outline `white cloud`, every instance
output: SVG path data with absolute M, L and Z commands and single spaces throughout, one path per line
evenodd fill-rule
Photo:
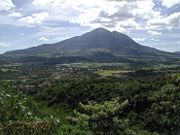
M 139 27 L 139 24 L 133 19 L 127 19 L 129 20 L 121 21 L 119 22 L 118 25 L 125 28 L 135 28 Z
M 8 15 L 11 17 L 16 17 L 14 18 L 18 17 L 16 18 L 22 17 L 22 14 L 19 12 L 13 12 Z
M 148 19 L 153 17 L 157 17 L 160 13 L 156 11 L 153 10 L 153 8 L 155 4 L 151 1 L 145 0 L 137 1 L 133 1 L 129 3 L 125 1 L 106 1 L 100 0 L 96 2 L 94 2 L 91 0 L 88 2 L 88 5 L 86 2 L 82 2 L 82 0 L 79 0 L 79 6 L 78 4 L 78 0 L 76 2 L 76 4 L 73 4 L 73 7 L 77 7 L 75 8 L 80 11 L 80 15 L 71 22 L 75 23 L 74 22 L 84 25 L 82 26 L 86 25 L 90 26 L 94 23 L 92 22 L 103 24 L 109 26 L 107 25 L 113 24 L 117 25 L 121 24 L 126 25 L 122 22 L 128 22 L 132 27 L 132 25 L 136 27 L 137 26 L 135 20 L 134 22 L 133 18 L 137 18 Z M 102 21 L 107 20 L 108 22 L 103 23 L 105 22 Z
M 9 45 L 10 44 L 0 43 L 0 46 L 3 47 L 8 47 Z
M 48 41 L 55 43 L 53 42 L 58 42 L 63 40 L 66 39 L 71 38 L 69 37 L 79 36 L 91 30 L 92 29 L 83 29 L 80 27 L 56 27 L 42 26 L 38 32 L 32 35 L 32 37 L 36 39 L 37 38 L 41 37 L 45 37 L 51 40 Z
M 161 35 L 162 33 L 163 32 L 159 32 L 150 30 L 146 32 L 152 35 Z
M 104 27 L 110 29 L 118 28 L 122 31 L 128 31 L 129 29 L 136 28 L 140 28 L 141 26 L 137 24 L 136 20 L 133 18 L 144 19 L 149 19 L 155 17 L 156 17 L 161 13 L 152 9 L 155 5 L 153 1 L 151 0 L 85 0 L 34 0 L 33 3 L 34 6 L 45 9 L 48 9 L 51 15 L 48 19 L 50 23 L 53 20 L 57 22 L 58 21 L 67 20 L 65 21 L 70 21 L 70 23 L 79 24 L 82 26 L 87 26 L 93 28 L 100 27 Z M 65 17 L 61 15 L 65 15 L 67 17 Z M 52 7 L 54 8 L 49 8 Z
M 6 25 L 15 26 L 19 26 L 21 25 L 17 22 L 16 18 L 8 16 L 9 15 L 4 14 L 0 14 L 0 25 Z
M 108 29 L 111 31 L 117 31 L 122 33 L 126 33 L 128 31 L 126 29 L 120 26 L 116 25 L 115 27 L 111 28 Z
M 12 2 L 11 0 L 0 0 L 0 11 L 6 11 L 11 9 L 15 7 L 15 6 Z
M 32 27 L 37 25 L 42 24 L 43 21 L 46 20 L 49 16 L 50 15 L 46 12 L 41 12 L 43 13 L 36 13 L 31 16 L 24 17 L 19 19 L 18 21 L 20 24 L 21 22 L 23 26 L 24 25 L 28 27 Z
M 180 0 L 162 0 L 162 5 L 168 8 L 170 8 L 178 4 L 180 4 Z
M 152 38 L 150 40 L 155 42 L 159 42 L 161 40 Z
M 147 39 L 145 38 L 133 38 L 133 40 L 135 40 L 137 42 L 143 42 Z
M 136 17 L 144 19 L 150 19 L 150 18 L 159 16 L 160 12 L 158 11 L 156 11 L 153 9 L 155 5 L 153 1 L 149 0 L 141 0 L 139 1 L 137 0 L 136 5 L 134 8 L 132 8 L 130 12 Z
M 166 17 L 164 17 L 160 16 L 159 18 L 155 18 L 151 19 L 147 22 L 147 25 L 151 27 L 149 28 L 171 28 L 180 26 L 180 12 L 176 12 Z
M 42 37 L 38 39 L 41 41 L 48 41 L 50 39 L 44 38 L 46 37 Z
M 63 0 L 34 0 L 33 3 L 33 5 L 38 6 L 48 6 L 46 5 L 54 7 L 60 4 Z
M 180 12 L 177 12 L 172 14 L 166 18 L 167 22 L 168 25 L 175 26 L 179 26 L 180 24 Z

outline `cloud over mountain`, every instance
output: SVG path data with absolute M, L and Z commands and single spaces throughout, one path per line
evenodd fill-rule
M 18 48 L 24 48 L 21 44 L 28 40 L 29 41 L 28 45 L 36 45 L 42 42 L 38 39 L 42 37 L 47 37 L 49 44 L 75 35 L 79 35 L 83 33 L 98 27 L 102 27 L 108 29 L 130 34 L 134 38 L 145 38 L 150 39 L 149 35 L 150 36 L 158 36 L 162 39 L 167 39 L 166 35 L 172 32 L 176 33 L 180 33 L 180 1 L 178 0 L 85 0 L 28 0 L 24 1 L 18 0 L 0 0 L 0 27 L 2 27 L 2 33 L 0 33 L 0 40 L 7 42 L 13 41 L 14 46 L 19 45 Z M 161 49 L 164 49 L 163 43 L 167 44 L 166 45 L 170 44 L 175 46 L 170 51 L 176 50 L 180 50 L 180 48 L 177 44 L 178 39 L 175 34 L 169 34 L 172 36 L 168 36 L 168 41 L 161 43 Z M 17 40 L 7 40 L 2 38 L 4 33 L 8 36 L 15 36 Z M 5 33 L 5 27 L 14 29 L 18 33 Z M 146 45 L 156 47 L 160 45 L 155 42 L 149 42 L 145 40 Z M 27 33 L 27 38 L 25 35 L 23 39 L 18 38 L 19 33 Z

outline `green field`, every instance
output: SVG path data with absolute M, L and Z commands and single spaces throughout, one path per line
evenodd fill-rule
M 133 71 L 121 70 L 100 70 L 96 72 L 97 74 L 103 77 L 111 77 L 115 75 L 119 75 L 120 77 L 120 75 L 132 72 Z
M 71 67 L 75 67 L 86 68 L 97 68 L 105 66 L 106 68 L 106 66 L 109 67 L 119 67 L 128 68 L 128 65 L 123 63 L 73 63 L 69 64 L 65 64 Z

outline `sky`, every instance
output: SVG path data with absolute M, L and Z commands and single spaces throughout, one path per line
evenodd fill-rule
M 22 49 L 43 44 L 59 42 L 70 37 L 81 35 L 96 28 L 101 27 L 105 28 L 111 31 L 117 31 L 126 34 L 142 45 L 153 47 L 158 49 L 172 52 L 176 51 L 180 51 L 180 0 L 0 0 L 0 53 L 2 53 L 11 50 Z

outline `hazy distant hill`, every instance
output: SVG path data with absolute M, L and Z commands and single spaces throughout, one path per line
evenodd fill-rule
M 31 61 L 30 57 L 41 57 L 56 58 L 56 59 L 60 57 L 62 58 L 73 57 L 78 57 L 88 61 L 109 62 L 129 62 L 133 59 L 136 58 L 137 60 L 142 59 L 151 59 L 149 60 L 155 59 L 155 60 L 159 59 L 164 60 L 164 58 L 173 58 L 177 56 L 175 54 L 161 51 L 154 48 L 143 46 L 137 43 L 129 37 L 126 35 L 115 31 L 111 32 L 103 28 L 98 28 L 90 32 L 86 33 L 81 36 L 74 37 L 54 44 L 46 44 L 22 50 L 18 50 L 7 52 L 3 55 L 6 56 L 10 56 L 27 57 L 27 55 L 30 61 Z
M 175 53 L 180 55 L 180 51 L 179 51 L 175 52 Z

